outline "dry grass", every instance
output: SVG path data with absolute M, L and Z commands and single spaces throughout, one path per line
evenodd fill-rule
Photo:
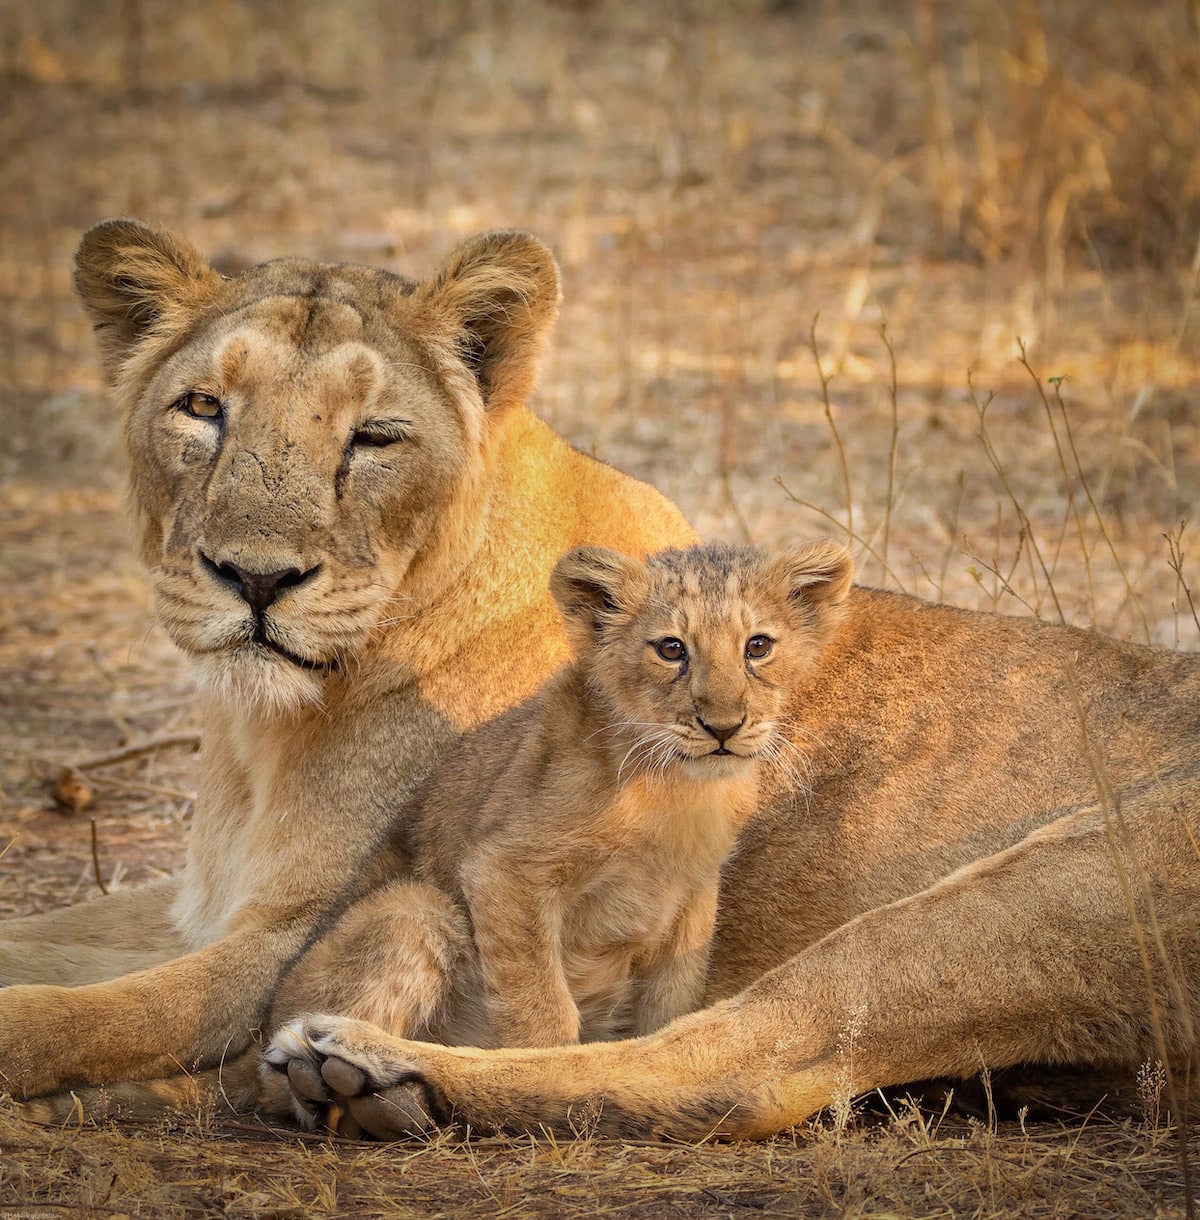
M 175 226 L 230 263 L 291 253 L 425 269 L 461 233 L 504 224 L 537 229 L 560 253 L 567 292 L 560 338 L 537 401 L 545 416 L 577 444 L 664 488 L 706 533 L 771 541 L 820 529 L 851 534 L 866 580 L 968 605 L 1066 619 L 1171 647 L 1196 647 L 1200 349 L 1192 316 L 1200 193 L 1200 50 L 1192 5 L 1171 4 L 847 2 L 627 5 L 601 0 L 419 3 L 232 0 L 212 6 L 0 0 L 0 916 L 45 908 L 177 866 L 196 772 L 186 743 L 105 762 L 124 746 L 194 732 L 187 676 L 156 627 L 121 522 L 117 435 L 67 269 L 79 230 L 104 214 L 134 213 Z M 0 1206 L 53 1215 L 639 1215 L 1172 1216 L 1184 1211 L 1177 1149 L 1151 1072 L 1143 1124 L 962 1124 L 904 1109 L 895 1117 L 839 1116 L 767 1144 L 689 1148 L 442 1138 L 426 1146 L 365 1148 L 200 1118 L 173 1129 L 42 1132 L 0 1107 Z M 64 764 L 82 765 L 92 802 L 75 815 L 55 808 L 50 785 Z
M 687 1218 L 741 1215 L 884 1217 L 1010 1216 L 1023 1218 L 1182 1215 L 1178 1163 L 1167 1132 L 1144 1127 L 1100 1125 L 1074 1130 L 935 1121 L 908 1107 L 886 1123 L 862 1122 L 847 1130 L 815 1128 L 760 1144 L 678 1146 L 441 1136 L 426 1145 L 368 1146 L 246 1124 L 185 1122 L 173 1128 L 49 1132 L 29 1127 L 0 1109 L 0 1203 L 26 1207 L 176 1217 L 216 1214 L 283 1217 L 496 1215 L 514 1218 L 584 1215 L 634 1217 L 653 1211 Z

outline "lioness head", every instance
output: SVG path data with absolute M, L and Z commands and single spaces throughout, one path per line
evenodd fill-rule
M 491 420 L 526 397 L 558 307 L 558 271 L 548 250 L 530 235 L 501 231 L 467 241 L 423 284 L 375 269 L 281 259 L 224 279 L 188 243 L 136 221 L 111 219 L 86 232 L 77 253 L 75 284 L 96 329 L 106 377 L 123 409 L 133 511 L 164 627 L 218 692 L 284 708 L 319 699 L 327 676 L 354 660 L 383 621 L 413 615 L 470 559 L 484 486 L 486 440 Z
M 777 754 L 782 747 L 781 719 L 799 681 L 810 671 L 839 620 L 853 577 L 853 560 L 841 545 L 823 540 L 768 556 L 750 547 L 720 544 L 659 552 L 642 563 L 606 548 L 582 547 L 564 554 L 552 572 L 551 587 L 579 663 L 611 719 L 604 729 L 627 749 L 627 766 L 660 771 L 680 762 L 693 778 L 704 778 L 715 767 L 727 769 L 756 756 Z

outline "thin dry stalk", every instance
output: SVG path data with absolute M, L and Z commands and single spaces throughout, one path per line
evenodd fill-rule
M 886 577 L 890 578 L 901 592 L 907 591 L 902 580 L 885 562 L 881 554 L 868 539 L 852 531 L 848 524 L 844 524 L 826 510 L 815 504 L 799 497 L 791 491 L 780 476 L 776 476 L 773 480 L 791 502 L 819 516 L 844 533 L 848 539 L 860 547 L 879 564 Z
M 830 378 L 825 374 L 816 337 L 816 332 L 820 313 L 814 315 L 810 328 L 808 339 L 808 346 L 813 357 L 821 387 L 821 396 L 825 417 L 831 432 L 837 455 L 842 476 L 846 509 L 846 520 L 845 531 L 849 537 L 856 537 L 854 530 L 853 501 L 849 468 L 844 447 L 833 414 L 829 393 Z M 886 563 L 881 559 L 881 565 L 886 568 Z
M 1183 575 L 1184 558 L 1182 544 L 1182 538 L 1187 522 L 1183 521 L 1175 532 L 1168 531 L 1164 535 L 1168 545 L 1169 556 L 1168 565 L 1175 574 L 1177 583 L 1187 601 L 1187 605 L 1193 622 L 1200 631 L 1200 618 L 1189 586 Z M 1178 611 L 1176 608 L 1176 648 L 1179 642 L 1178 623 Z
M 157 737 L 147 741 L 90 757 L 74 764 L 72 769 L 82 771 L 94 768 L 107 766 L 146 755 L 180 747 L 189 747 L 194 750 L 200 748 L 201 736 L 198 731 Z
M 94 879 L 102 895 L 108 896 L 109 891 L 102 878 L 99 858 L 97 828 L 96 820 L 92 817 L 90 825 L 91 855 L 92 859 Z
M 897 370 L 894 346 L 885 322 L 878 329 L 888 356 L 890 373 L 889 380 L 890 421 L 891 425 L 888 458 L 886 493 L 882 531 L 881 553 L 885 570 L 888 565 L 891 523 L 894 506 L 894 493 L 899 441 Z
M 978 396 L 971 375 L 967 379 L 972 402 L 976 409 L 979 421 L 978 436 L 989 464 L 998 478 L 1005 493 L 1017 514 L 1021 529 L 1029 545 L 1031 569 L 1034 573 L 1035 601 L 1039 607 L 1042 599 L 1037 590 L 1035 564 L 1045 580 L 1045 591 L 1049 594 L 1060 622 L 1065 623 L 1066 618 L 1053 584 L 1051 573 L 1040 550 L 1031 522 L 1009 479 L 989 436 L 986 425 L 986 412 L 995 396 L 990 393 L 982 402 Z
M 997 609 L 1001 592 L 1007 594 L 1034 616 L 1038 616 L 1037 608 L 1024 597 L 1013 583 L 1013 577 L 1024 549 L 1024 534 L 1019 538 L 1017 551 L 1007 574 L 1001 571 L 998 565 L 990 563 L 973 551 L 968 550 L 973 560 L 992 576 L 994 581 L 992 597 L 993 609 Z M 974 566 L 969 570 L 972 576 L 981 587 L 983 583 L 982 573 Z
M 1031 378 L 1044 409 L 1050 430 L 1064 483 L 1064 492 L 1069 513 L 1074 521 L 1088 589 L 1088 602 L 1092 618 L 1096 618 L 1096 596 L 1088 543 L 1081 515 L 1076 502 L 1073 477 L 1068 468 L 1049 402 L 1040 378 L 1030 364 L 1025 341 L 1018 337 L 1019 362 Z M 1083 481 L 1082 471 L 1076 458 L 1076 466 L 1079 479 Z M 1061 379 L 1055 379 L 1056 390 L 1060 388 Z M 1104 527 L 1101 521 L 1102 532 Z
M 942 557 L 936 581 L 931 581 L 934 587 L 934 597 L 937 602 L 944 600 L 945 586 L 951 561 L 956 549 L 956 543 L 960 533 L 961 514 L 966 483 L 965 471 L 960 469 L 957 476 L 953 512 L 948 516 L 942 517 L 946 531 L 947 543 L 942 552 Z
M 1113 541 L 1104 516 L 1095 498 L 1083 469 L 1070 421 L 1061 392 L 1062 378 L 1051 378 L 1055 399 L 1075 474 L 1069 472 L 1050 402 L 1042 382 L 1030 363 L 1024 341 L 1018 339 L 1019 361 L 1033 382 L 1045 411 L 1065 482 L 1067 499 L 1076 522 L 1081 552 L 1085 566 L 1093 620 L 1096 616 L 1095 590 L 1088 546 L 1082 520 L 1076 507 L 1073 486 L 1077 484 L 1087 500 L 1097 527 L 1125 587 L 1128 597 L 1141 621 L 1146 640 L 1150 642 L 1151 634 L 1146 614 Z

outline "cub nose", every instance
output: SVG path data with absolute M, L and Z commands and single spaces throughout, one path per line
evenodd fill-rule
M 319 565 L 305 571 L 294 567 L 272 572 L 254 572 L 233 563 L 218 563 L 200 551 L 200 557 L 204 566 L 223 583 L 235 589 L 256 615 L 260 615 L 275 602 L 282 591 L 300 585 L 314 576 L 319 569 Z
M 745 723 L 744 715 L 738 722 L 724 725 L 710 724 L 697 715 L 697 720 L 704 731 L 717 740 L 720 746 L 724 747 L 727 741 L 735 735 Z

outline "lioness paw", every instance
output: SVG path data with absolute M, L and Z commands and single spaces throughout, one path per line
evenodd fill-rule
M 291 1114 L 307 1129 L 321 1128 L 350 1138 L 400 1139 L 428 1133 L 445 1115 L 413 1062 L 387 1054 L 388 1034 L 365 1022 L 325 1015 L 308 1015 L 293 1019 L 278 1030 L 264 1051 L 263 1080 L 269 1109 Z

